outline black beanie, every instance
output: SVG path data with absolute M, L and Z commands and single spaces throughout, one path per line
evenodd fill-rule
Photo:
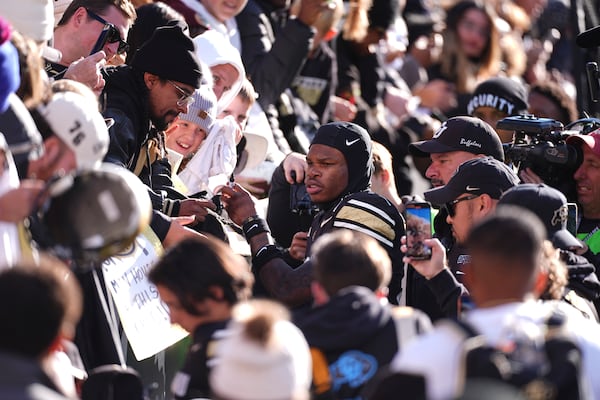
M 467 105 L 467 114 L 473 115 L 474 110 L 480 107 L 491 107 L 505 113 L 509 116 L 518 115 L 528 110 L 528 97 L 527 90 L 523 84 L 513 79 L 505 77 L 498 77 L 485 80 L 477 86 L 470 100 Z
M 352 193 L 365 190 L 369 187 L 373 169 L 372 152 L 372 146 L 369 134 L 365 129 L 353 123 L 347 122 L 333 122 L 322 125 L 317 131 L 311 145 L 320 144 L 335 148 L 341 152 L 344 156 L 347 164 L 348 172 L 348 185 L 342 194 Z
M 183 31 L 181 26 L 176 25 L 174 26 L 165 26 L 157 28 L 150 39 L 137 51 L 131 63 L 131 66 L 142 71 L 151 73 L 161 78 L 175 81 L 190 85 L 197 89 L 201 85 L 202 75 L 200 63 L 195 54 L 193 41 Z

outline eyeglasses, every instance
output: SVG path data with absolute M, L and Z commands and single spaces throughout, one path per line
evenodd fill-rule
M 463 197 L 458 198 L 454 200 L 443 205 L 443 207 L 446 211 L 447 213 L 450 217 L 454 217 L 455 215 L 455 208 L 456 204 L 460 202 L 474 199 L 482 195 L 480 194 L 476 194 L 474 195 L 470 195 Z
M 122 54 L 129 51 L 129 45 L 121 38 L 120 33 L 114 24 L 108 22 L 103 18 L 90 10 L 86 9 L 88 16 L 104 25 L 109 27 L 109 30 L 107 38 L 107 43 L 114 43 L 118 42 L 119 44 L 117 51 L 118 54 Z
M 187 91 L 180 87 L 172 81 L 170 80 L 166 80 L 173 86 L 181 93 L 181 97 L 178 99 L 177 104 L 179 107 L 189 106 L 194 103 L 194 99 L 193 94 L 189 94 Z

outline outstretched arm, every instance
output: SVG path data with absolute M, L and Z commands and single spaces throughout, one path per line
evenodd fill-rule
M 312 267 L 309 261 L 294 270 L 281 258 L 282 254 L 276 247 L 269 231 L 266 221 L 258 217 L 254 203 L 249 194 L 240 185 L 236 184 L 232 187 L 223 187 L 221 192 L 223 204 L 233 222 L 243 227 L 244 233 L 251 249 L 252 257 L 252 266 L 253 272 L 270 294 L 276 299 L 290 306 L 296 306 L 306 303 L 311 300 L 310 284 L 312 279 Z

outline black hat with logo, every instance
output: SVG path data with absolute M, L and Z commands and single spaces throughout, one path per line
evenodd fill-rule
M 504 161 L 504 154 L 501 141 L 498 135 L 492 127 L 484 121 L 478 118 L 463 116 L 451 118 L 445 121 L 432 137 L 432 139 L 409 144 L 409 151 L 413 156 L 422 157 L 427 157 L 432 153 L 443 153 L 457 151 L 462 151 L 490 156 L 500 161 Z

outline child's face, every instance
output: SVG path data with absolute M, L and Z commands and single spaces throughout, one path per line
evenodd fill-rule
M 213 77 L 213 89 L 217 98 L 220 99 L 223 93 L 231 89 L 231 88 L 238 78 L 239 74 L 237 70 L 233 65 L 229 64 L 219 64 L 210 67 Z
M 251 106 L 249 102 L 243 100 L 241 96 L 236 96 L 225 110 L 223 110 L 219 116 L 219 118 L 224 118 L 225 116 L 232 115 L 235 119 L 239 126 L 242 131 L 245 129 L 246 124 L 249 117 L 250 111 Z
M 197 150 L 205 139 L 207 135 L 203 128 L 202 128 L 196 124 L 178 118 L 174 122 L 172 126 L 165 132 L 166 136 L 166 147 L 179 153 L 186 157 L 193 155 Z
M 224 22 L 229 19 L 233 18 L 240 13 L 245 6 L 248 0 L 202 0 L 201 2 L 205 7 L 211 15 L 221 22 Z

